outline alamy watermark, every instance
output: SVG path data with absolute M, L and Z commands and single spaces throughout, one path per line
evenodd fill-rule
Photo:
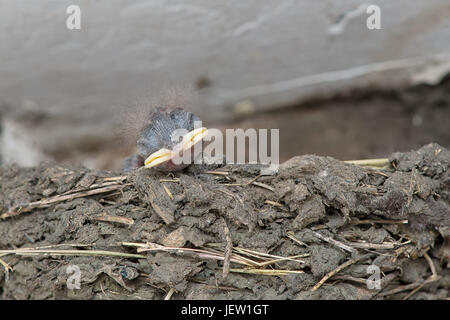
M 366 25 L 369 30 L 380 29 L 381 29 L 381 10 L 379 6 L 377 5 L 369 5 L 366 10 L 366 12 L 369 16 L 366 21 Z
M 80 30 L 81 28 L 81 8 L 77 5 L 71 5 L 67 7 L 66 12 L 69 15 L 66 20 L 66 25 L 67 29 L 72 30 Z
M 371 265 L 367 267 L 367 273 L 372 275 L 366 280 L 366 282 L 367 288 L 371 290 L 377 290 L 381 289 L 381 273 L 380 268 L 376 265 Z
M 279 161 L 279 129 L 256 129 L 252 128 L 246 129 L 225 129 L 225 137 L 222 131 L 218 129 L 213 128 L 208 130 L 202 141 L 193 145 L 193 152 L 181 152 L 183 148 L 183 139 L 189 132 L 185 129 L 178 129 L 173 131 L 171 138 L 174 143 L 178 143 L 173 151 L 177 155 L 171 160 L 175 164 L 260 164 L 268 166 L 262 170 L 262 174 L 272 174 L 278 171 Z M 202 128 L 202 121 L 194 121 L 194 129 Z M 196 156 L 202 153 L 202 157 Z
M 369 5 L 365 8 L 365 12 L 369 15 L 366 20 L 366 25 L 369 30 L 381 29 L 381 8 L 377 5 Z M 81 10 L 80 6 L 76 5 L 71 5 L 67 7 L 66 12 L 69 15 L 66 20 L 66 27 L 70 30 L 81 30 Z M 364 8 L 366 5 L 362 4 L 362 5 L 355 10 L 355 11 L 348 14 L 343 18 L 341 23 L 346 24 L 348 20 L 362 12 L 359 10 Z
M 66 282 L 66 285 L 68 289 L 80 289 L 81 281 L 81 271 L 78 265 L 69 265 L 66 269 L 66 274 L 70 274 Z

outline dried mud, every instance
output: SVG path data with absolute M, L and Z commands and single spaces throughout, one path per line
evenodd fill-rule
M 184 171 L 168 175 L 141 168 L 125 176 L 111 172 L 67 167 L 46 163 L 34 168 L 4 167 L 0 169 L 0 296 L 4 299 L 207 299 L 443 299 L 449 296 L 450 274 L 450 184 L 448 171 L 450 152 L 436 144 L 429 144 L 416 151 L 392 154 L 390 158 L 391 168 L 383 169 L 356 166 L 328 157 L 309 155 L 295 157 L 282 164 L 275 176 L 259 176 L 260 167 L 255 165 L 235 166 L 192 166 Z M 379 268 L 381 277 L 380 287 L 369 288 L 367 284 L 373 265 Z M 80 289 L 68 289 L 74 265 L 80 270 Z

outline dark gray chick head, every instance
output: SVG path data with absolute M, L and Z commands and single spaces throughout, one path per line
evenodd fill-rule
M 160 171 L 178 171 L 187 167 L 190 163 L 186 161 L 181 161 L 180 158 L 194 160 L 199 154 L 193 150 L 194 146 L 201 142 L 207 131 L 205 127 L 199 127 L 202 120 L 192 113 L 179 108 L 172 109 L 162 108 L 156 108 L 150 116 L 148 123 L 143 129 L 138 140 L 138 156 L 145 160 L 144 165 L 149 168 L 153 168 Z M 198 146 L 195 150 L 198 151 Z

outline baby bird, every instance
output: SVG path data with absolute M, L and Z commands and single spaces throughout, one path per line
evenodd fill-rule
M 206 127 L 199 127 L 201 121 L 199 117 L 192 113 L 179 108 L 172 109 L 158 107 L 151 113 L 148 121 L 144 126 L 137 141 L 138 153 L 126 159 L 122 170 L 126 172 L 138 167 L 143 166 L 160 171 L 172 172 L 182 170 L 191 164 L 201 153 L 201 148 L 194 147 L 203 140 L 207 133 Z

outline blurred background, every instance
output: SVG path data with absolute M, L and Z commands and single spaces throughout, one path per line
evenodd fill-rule
M 343 160 L 384 157 L 395 151 L 408 151 L 429 142 L 436 142 L 450 148 L 450 2 L 446 0 L 412 1 L 408 0 L 363 2 L 354 0 L 267 0 L 263 1 L 169 0 L 70 0 L 0 0 L 0 162 L 30 166 L 46 160 L 85 165 L 90 168 L 119 169 L 124 158 L 134 152 L 133 123 L 142 109 L 166 102 L 184 104 L 200 116 L 208 127 L 229 128 L 280 128 L 280 160 L 307 153 L 332 156 Z M 72 4 L 80 7 L 80 29 L 69 29 L 66 24 L 72 13 L 66 10 Z M 380 29 L 368 28 L 375 16 L 366 9 L 371 5 L 378 5 Z

